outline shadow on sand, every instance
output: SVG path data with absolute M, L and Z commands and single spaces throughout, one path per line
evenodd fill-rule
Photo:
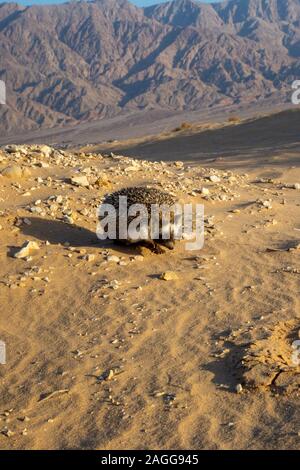
M 35 217 L 28 218 L 31 224 L 29 225 L 22 225 L 21 229 L 24 234 L 34 237 L 42 241 L 48 241 L 52 244 L 63 244 L 67 242 L 72 246 L 77 247 L 95 246 L 94 245 L 104 246 L 104 242 L 101 241 L 97 238 L 96 233 L 82 227 L 75 225 L 70 225 L 63 222 Z M 105 242 L 105 246 L 107 246 L 109 242 Z
M 75 247 L 96 247 L 104 249 L 111 248 L 123 254 L 134 255 L 140 254 L 139 249 L 139 244 L 133 245 L 127 245 L 116 243 L 111 240 L 99 240 L 95 232 L 93 232 L 83 227 L 68 224 L 61 221 L 38 218 L 39 217 L 27 217 L 31 224 L 29 225 L 22 225 L 21 230 L 24 235 L 28 235 L 42 241 L 48 241 L 54 245 L 69 243 L 70 246 Z M 11 256 L 16 251 L 16 247 L 10 247 Z

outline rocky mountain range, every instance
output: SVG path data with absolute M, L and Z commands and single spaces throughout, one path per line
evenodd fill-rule
M 0 129 L 2 135 L 22 129 L 45 128 L 95 120 L 141 109 L 175 110 L 195 110 L 232 105 L 245 105 L 266 100 L 282 103 L 290 99 L 292 81 L 300 78 L 300 0 L 231 0 L 220 3 L 206 4 L 193 0 L 177 0 L 141 9 L 125 0 L 95 0 L 52 5 L 26 7 L 11 3 L 0 4 L 0 80 L 5 81 L 7 89 L 7 105 L 0 105 Z

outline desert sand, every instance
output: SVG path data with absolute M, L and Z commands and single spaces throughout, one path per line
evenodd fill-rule
M 293 361 L 293 341 L 299 339 L 300 323 L 299 283 L 300 277 L 300 172 L 297 154 L 285 146 L 278 158 L 278 148 L 265 162 L 265 152 L 253 144 L 251 133 L 247 150 L 253 158 L 239 158 L 237 148 L 233 158 L 222 160 L 222 145 L 215 159 L 187 161 L 183 155 L 162 162 L 158 151 L 147 161 L 135 150 L 116 154 L 54 149 L 44 146 L 31 145 L 3 148 L 0 153 L 1 248 L 0 279 L 0 339 L 7 344 L 7 364 L 0 366 L 0 449 L 300 449 L 299 398 L 299 369 Z M 185 241 L 178 242 L 175 249 L 159 256 L 138 247 L 124 247 L 96 240 L 96 209 L 106 192 L 133 185 L 158 187 L 171 192 L 182 202 L 204 203 L 205 209 L 205 243 L 202 250 L 186 252 Z M 36 243 L 25 258 L 14 257 L 28 240 Z M 86 176 L 89 186 L 76 186 L 71 177 Z M 166 270 L 177 274 L 167 282 L 160 277 Z M 252 164 L 259 154 L 261 164 Z

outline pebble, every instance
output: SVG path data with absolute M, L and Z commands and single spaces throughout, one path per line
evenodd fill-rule
M 201 194 L 206 196 L 207 195 L 211 194 L 210 193 L 210 190 L 208 188 L 202 187 L 201 190 Z
M 31 241 L 27 241 L 22 247 L 19 251 L 14 254 L 14 258 L 21 259 L 23 259 L 29 256 L 33 250 L 34 251 L 39 250 L 39 246 L 37 242 Z
M 64 215 L 63 220 L 66 223 L 72 225 L 74 224 L 74 220 L 71 216 L 67 215 Z
M 5 151 L 8 153 L 19 153 L 25 155 L 27 154 L 27 152 L 25 148 L 21 146 L 12 144 L 10 145 L 8 145 L 5 147 Z
M 30 418 L 26 416 L 23 416 L 19 418 L 19 421 L 26 422 L 30 421 Z
M 299 190 L 300 188 L 300 183 L 295 183 L 291 184 L 284 184 L 282 187 L 285 189 L 294 189 Z
M 41 153 L 46 157 L 49 158 L 53 152 L 53 149 L 47 145 L 41 145 L 36 149 Z
M 44 211 L 43 210 L 41 207 L 37 206 L 34 206 L 30 208 L 30 212 L 40 214 Z
M 83 258 L 84 260 L 90 262 L 94 261 L 96 257 L 95 256 L 94 254 L 87 254 L 89 255 L 85 255 Z
M 5 436 L 9 438 L 10 437 L 14 436 L 15 433 L 9 429 L 7 428 L 3 428 L 5 429 L 2 429 L 1 433 Z
M 174 280 L 178 280 L 178 276 L 176 272 L 171 271 L 167 271 L 163 273 L 162 273 L 160 277 L 161 280 L 169 281 Z
M 23 176 L 23 171 L 21 167 L 17 165 L 13 165 L 6 168 L 2 171 L 2 175 L 8 177 L 6 178 L 10 178 L 14 179 L 17 178 L 22 178 Z
M 263 201 L 262 203 L 263 207 L 267 208 L 268 209 L 272 209 L 272 202 L 270 201 Z
M 214 183 L 217 183 L 221 181 L 221 178 L 216 175 L 211 175 L 209 178 L 210 181 Z
M 98 177 L 94 183 L 94 185 L 99 187 L 101 188 L 105 188 L 107 189 L 111 187 L 111 184 L 108 179 L 105 175 L 100 176 L 102 177 Z
M 107 261 L 109 262 L 113 262 L 117 263 L 121 260 L 120 259 L 119 257 L 114 255 L 111 255 L 107 257 Z
M 70 180 L 71 184 L 75 186 L 82 187 L 87 187 L 90 185 L 89 181 L 86 176 L 82 175 L 83 176 L 73 176 Z

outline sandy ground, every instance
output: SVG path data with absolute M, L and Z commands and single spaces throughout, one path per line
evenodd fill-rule
M 53 152 L 43 148 L 21 148 L 12 153 L 0 152 L 0 171 L 12 165 L 30 169 L 20 177 L 0 175 L 1 226 L 0 301 L 0 339 L 6 342 L 8 364 L 0 366 L 0 449 L 300 449 L 299 400 L 299 369 L 292 361 L 292 343 L 298 338 L 300 327 L 300 248 L 300 191 L 295 184 L 300 182 L 299 166 L 288 160 L 232 171 L 232 165 L 214 170 L 208 165 L 167 162 L 148 162 L 122 157 Z M 171 191 L 180 201 L 205 203 L 205 247 L 198 251 L 186 251 L 185 241 L 178 242 L 175 250 L 158 256 L 137 248 L 126 248 L 97 241 L 95 210 L 106 191 L 134 184 L 149 185 Z M 15 259 L 14 255 L 26 240 L 37 241 L 39 248 L 24 259 Z M 67 180 L 78 172 L 88 177 L 89 187 L 76 187 Z M 177 272 L 178 280 L 164 281 L 159 277 L 165 271 Z M 200 192 L 203 187 L 210 190 L 206 197 Z M 216 183 L 208 178 L 213 175 L 220 177 Z

